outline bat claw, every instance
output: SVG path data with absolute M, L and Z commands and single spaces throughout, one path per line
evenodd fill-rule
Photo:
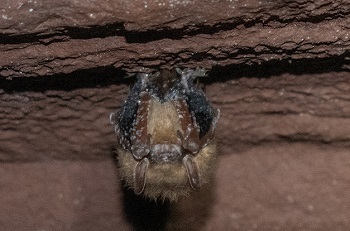
M 183 163 L 186 169 L 187 174 L 189 181 L 190 184 L 193 189 L 198 190 L 200 187 L 200 180 L 198 167 L 195 161 L 188 155 L 186 155 L 183 159 Z
M 146 157 L 136 164 L 136 165 L 134 169 L 134 175 L 133 173 L 134 183 L 134 192 L 136 195 L 140 195 L 144 190 L 146 182 L 146 172 L 148 168 L 149 164 L 149 161 Z

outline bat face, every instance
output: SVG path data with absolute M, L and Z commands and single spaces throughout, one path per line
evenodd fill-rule
M 149 198 L 175 201 L 180 196 L 189 194 L 192 190 L 197 190 L 205 183 L 209 182 L 214 170 L 216 155 L 216 144 L 212 141 L 220 110 L 214 110 L 203 92 L 194 85 L 194 79 L 205 74 L 205 69 L 188 69 L 182 70 L 176 68 L 176 72 L 164 70 L 153 74 L 138 74 L 137 80 L 119 113 L 111 113 L 110 120 L 114 127 L 121 147 L 118 151 L 118 157 L 119 171 L 126 185 L 134 189 L 135 194 L 142 194 Z

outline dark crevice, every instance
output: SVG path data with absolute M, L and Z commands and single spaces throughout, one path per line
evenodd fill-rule
M 348 55 L 346 52 L 345 54 L 328 58 L 303 59 L 297 60 L 281 60 L 283 61 L 273 60 L 260 64 L 262 65 L 257 64 L 249 65 L 244 64 L 240 65 L 228 65 L 223 67 L 219 66 L 213 67 L 209 74 L 211 78 L 203 78 L 203 81 L 207 83 L 221 81 L 223 82 L 229 80 L 243 78 L 241 77 L 250 78 L 268 78 L 272 76 L 278 76 L 287 73 L 295 75 L 312 74 L 317 74 L 335 72 L 349 71 L 343 67 L 350 63 L 350 61 L 345 59 Z
M 110 86 L 111 85 L 124 83 L 129 84 L 133 78 L 125 78 L 126 74 L 125 72 L 110 66 L 108 67 L 103 67 L 95 68 L 84 70 L 80 70 L 67 74 L 59 74 L 50 76 L 36 77 L 18 77 L 8 80 L 0 77 L 0 94 L 2 90 L 8 93 L 17 92 L 44 92 L 48 90 L 57 90 L 70 91 L 75 89 L 86 88 L 94 88 Z
M 121 23 L 114 23 L 116 24 L 99 25 L 95 26 L 83 27 L 72 27 L 58 28 L 55 32 L 43 34 L 44 33 L 39 33 L 20 35 L 10 35 L 0 34 L 0 44 L 21 44 L 26 43 L 39 44 L 43 44 L 47 45 L 51 43 L 57 42 L 61 42 L 66 41 L 70 39 L 81 39 L 104 38 L 114 36 L 124 36 L 125 32 L 124 25 Z
M 200 82 L 207 84 L 214 82 L 223 82 L 234 79 L 247 78 L 268 78 L 272 76 L 278 76 L 285 73 L 289 73 L 294 75 L 326 73 L 348 71 L 343 66 L 349 65 L 350 61 L 345 58 L 349 55 L 346 53 L 340 56 L 335 56 L 331 58 L 308 59 L 292 60 L 273 60 L 265 62 L 260 65 L 256 64 L 250 65 L 245 64 L 221 66 L 214 66 L 208 73 L 209 78 L 200 78 Z M 17 77 L 10 80 L 4 78 L 0 78 L 0 92 L 4 91 L 9 93 L 14 92 L 24 92 L 28 91 L 35 92 L 43 92 L 49 90 L 62 90 L 67 91 L 82 88 L 108 87 L 108 86 L 122 83 L 129 84 L 134 83 L 135 77 L 126 78 L 128 73 L 110 66 L 76 71 L 68 74 L 59 74 L 50 76 L 36 77 Z M 162 68 L 159 66 L 154 69 Z
M 293 17 L 282 19 L 277 15 L 270 16 L 263 15 L 254 19 L 244 17 L 228 19 L 223 23 L 219 23 L 211 25 L 199 24 L 192 26 L 188 26 L 180 28 L 160 28 L 152 30 L 142 31 L 127 31 L 125 28 L 123 23 L 117 23 L 102 25 L 82 27 L 71 27 L 57 28 L 53 33 L 40 33 L 20 35 L 10 35 L 0 34 L 0 44 L 22 44 L 26 43 L 39 44 L 47 44 L 66 41 L 72 39 L 81 39 L 104 38 L 114 36 L 124 36 L 129 43 L 145 43 L 166 38 L 176 40 L 197 35 L 198 34 L 214 34 L 223 31 L 230 31 L 241 27 L 248 28 L 256 26 L 258 24 L 268 27 L 270 23 L 279 24 L 282 26 L 295 22 L 311 23 L 315 24 L 330 20 L 334 20 L 338 18 L 346 18 L 350 13 L 344 10 L 344 12 L 326 13 L 320 15 L 297 18 Z
M 125 35 L 127 42 L 132 43 L 145 43 L 153 41 L 167 38 L 175 40 L 181 39 L 185 37 L 191 37 L 200 34 L 214 34 L 218 33 L 222 31 L 228 31 L 236 29 L 240 27 L 249 28 L 256 26 L 258 24 L 268 27 L 270 22 L 281 24 L 281 27 L 294 22 L 312 23 L 315 24 L 320 23 L 324 21 L 329 18 L 333 20 L 339 18 L 343 18 L 349 14 L 343 13 L 336 13 L 334 14 L 326 14 L 318 15 L 314 17 L 306 18 L 298 18 L 282 19 L 278 16 L 271 16 L 267 19 L 257 18 L 252 20 L 250 19 L 228 19 L 223 23 L 219 23 L 212 25 L 198 25 L 187 27 L 180 28 L 176 29 L 172 29 L 166 28 L 154 30 L 140 31 L 126 31 Z

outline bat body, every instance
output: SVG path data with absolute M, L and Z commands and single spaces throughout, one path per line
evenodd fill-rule
M 206 73 L 203 69 L 192 70 L 188 69 L 182 70 L 176 68 L 176 72 L 165 70 L 152 74 L 138 74 L 137 80 L 119 113 L 112 113 L 109 118 L 115 129 L 121 148 L 118 149 L 118 157 L 119 171 L 127 186 L 133 188 L 135 194 L 142 194 L 149 198 L 175 201 L 179 196 L 187 195 L 194 190 L 199 190 L 202 185 L 210 181 L 214 170 L 216 155 L 216 146 L 213 140 L 214 132 L 219 116 L 219 110 L 214 110 L 204 93 L 193 83 L 195 78 Z

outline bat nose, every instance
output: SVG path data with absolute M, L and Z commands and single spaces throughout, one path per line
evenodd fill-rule
M 156 144 L 158 145 L 154 145 L 151 150 L 150 157 L 151 160 L 157 163 L 176 162 L 180 162 L 182 158 L 181 146 L 174 144 Z

